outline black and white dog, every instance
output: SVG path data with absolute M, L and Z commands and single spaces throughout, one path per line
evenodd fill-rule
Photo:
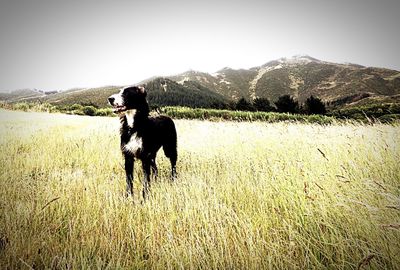
M 155 176 L 157 176 L 156 155 L 159 149 L 163 147 L 164 152 L 171 162 L 173 181 L 176 176 L 177 148 L 177 135 L 174 123 L 171 118 L 164 116 L 149 117 L 149 107 L 146 98 L 146 92 L 144 87 L 131 86 L 122 89 L 119 93 L 112 95 L 108 98 L 109 103 L 114 107 L 114 112 L 120 114 L 121 129 L 120 127 L 121 143 L 121 150 L 125 159 L 125 166 L 127 187 L 126 188 L 127 194 L 133 195 L 133 172 L 135 159 L 140 159 L 142 163 L 142 167 L 144 175 L 143 184 L 143 198 L 145 199 L 150 187 L 150 180 L 151 170 Z

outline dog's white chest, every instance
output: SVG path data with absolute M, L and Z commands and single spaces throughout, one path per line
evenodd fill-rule
M 133 134 L 129 141 L 124 147 L 124 151 L 128 152 L 132 154 L 136 157 L 138 156 L 142 149 L 143 144 L 142 139 L 143 138 L 138 137 L 137 134 Z

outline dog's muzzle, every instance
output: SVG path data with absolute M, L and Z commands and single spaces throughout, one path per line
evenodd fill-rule
M 126 110 L 126 107 L 124 105 L 120 105 L 116 103 L 115 102 L 115 98 L 112 96 L 111 95 L 108 99 L 109 104 L 112 106 L 113 106 L 113 112 L 116 113 L 120 113 Z

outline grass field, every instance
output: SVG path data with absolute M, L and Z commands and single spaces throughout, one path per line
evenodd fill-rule
M 282 269 L 305 268 L 354 269 L 361 268 L 384 269 L 400 269 L 400 127 L 387 125 L 335 124 L 323 126 L 303 123 L 213 122 L 190 120 L 177 120 L 179 156 L 177 182 L 169 182 L 169 166 L 161 151 L 158 158 L 160 177 L 153 183 L 149 201 L 143 203 L 140 196 L 142 174 L 138 165 L 135 169 L 135 195 L 133 199 L 124 197 L 125 183 L 122 157 L 119 151 L 118 118 L 73 116 L 58 114 L 12 112 L 2 110 L 0 114 L 1 173 L 0 180 L 0 269 L 56 268 L 71 269 L 91 268 L 170 269 L 174 268 L 205 269 Z

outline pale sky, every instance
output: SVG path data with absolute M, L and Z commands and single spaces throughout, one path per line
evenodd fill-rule
M 134 84 L 153 76 L 173 75 L 190 69 L 212 73 L 226 66 L 237 69 L 258 66 L 275 59 L 301 54 L 306 54 L 322 60 L 342 63 L 347 62 L 400 70 L 400 0 L 338 0 L 334 1 L 316 0 L 280 0 L 276 1 L 248 0 L 241 1 L 231 0 L 199 0 L 195 1 L 185 0 L 102 1 L 98 0 L 67 1 L 47 0 L 0 0 L 0 60 L 1 66 L 0 91 L 28 88 L 48 90 L 60 90 L 78 87 L 95 87 L 109 85 L 127 85 Z

